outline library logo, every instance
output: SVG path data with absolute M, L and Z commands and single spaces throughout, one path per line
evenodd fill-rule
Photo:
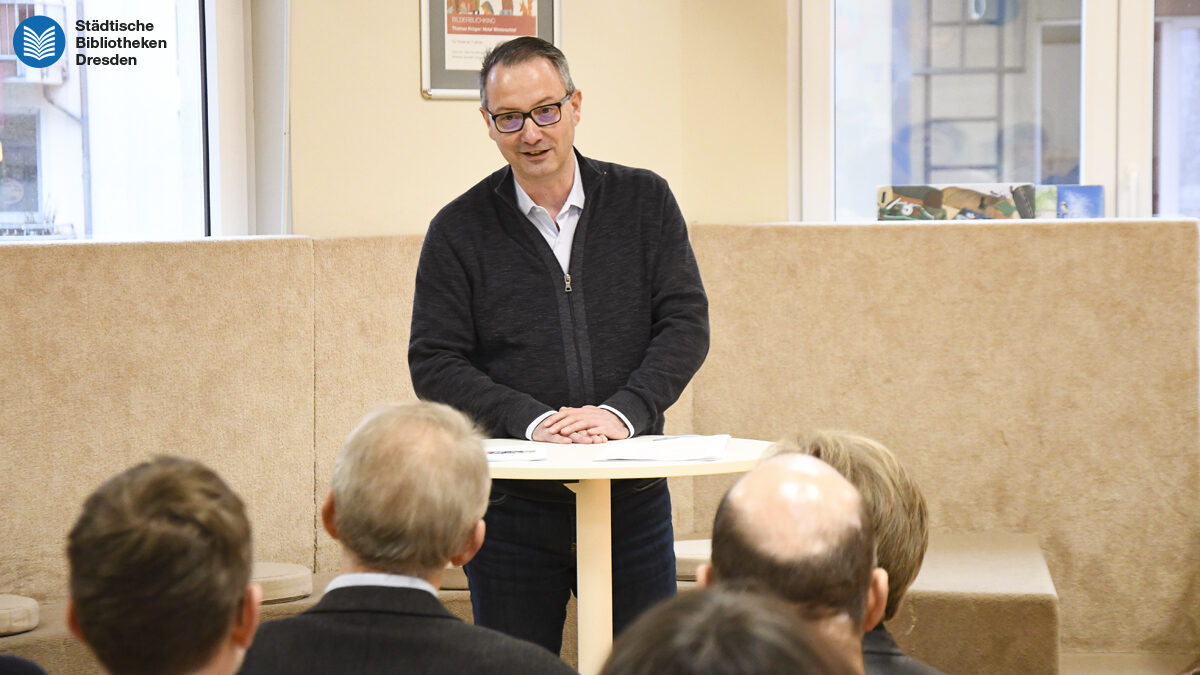
M 56 21 L 46 16 L 34 15 L 23 21 L 18 25 L 13 37 L 14 52 L 23 64 L 35 68 L 42 68 L 50 66 L 57 62 L 63 55 L 66 43 L 64 30 Z

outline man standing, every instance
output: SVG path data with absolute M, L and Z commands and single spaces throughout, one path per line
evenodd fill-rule
M 490 435 L 562 443 L 592 443 L 663 432 L 663 413 L 677 398 L 705 358 L 708 346 L 707 301 L 682 216 L 665 181 L 651 172 L 589 159 L 574 150 L 574 129 L 581 119 L 582 93 L 574 88 L 563 52 L 538 38 L 519 38 L 498 46 L 486 56 L 480 73 L 481 115 L 507 164 L 443 208 L 429 225 L 417 272 L 409 357 L 414 390 L 422 398 L 448 403 L 473 415 Z M 476 621 L 559 651 L 566 601 L 575 584 L 574 494 L 561 483 L 495 481 L 487 517 L 489 536 L 478 556 L 466 567 Z M 669 494 L 664 480 L 616 481 L 612 487 L 614 631 L 618 631 L 644 608 L 676 591 Z
M 436 594 L 448 562 L 462 564 L 478 550 L 486 534 L 482 518 L 489 489 L 487 462 L 479 434 L 465 415 L 442 404 L 418 402 L 385 406 L 366 416 L 349 436 L 335 462 L 330 491 L 321 510 L 324 527 L 342 546 L 341 574 L 330 582 L 321 601 L 298 616 L 265 623 L 240 672 L 244 675 L 302 675 L 308 673 L 472 673 L 504 675 L 566 675 L 575 672 L 560 659 L 531 644 L 459 620 L 441 605 Z

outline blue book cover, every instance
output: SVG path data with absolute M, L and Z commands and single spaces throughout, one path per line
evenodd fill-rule
M 1102 218 L 1104 214 L 1104 203 L 1103 186 L 1095 185 L 1057 185 L 1057 218 Z

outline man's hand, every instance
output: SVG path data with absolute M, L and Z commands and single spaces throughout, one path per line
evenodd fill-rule
M 628 437 L 629 431 L 623 422 L 612 411 L 590 405 L 579 408 L 564 407 L 550 416 L 540 424 L 533 434 L 536 441 L 539 431 L 544 430 L 552 434 L 567 438 L 576 443 L 589 443 L 604 442 L 608 440 L 620 440 Z
M 547 442 L 565 444 L 576 442 L 586 443 L 592 441 L 581 439 L 578 442 L 571 437 L 549 432 L 543 424 L 539 424 L 534 429 L 531 435 L 531 440 L 539 442 Z M 575 434 L 579 437 L 586 436 L 586 434 Z

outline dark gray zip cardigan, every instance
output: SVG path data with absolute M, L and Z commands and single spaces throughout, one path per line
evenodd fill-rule
M 564 275 L 548 244 L 516 206 L 511 168 L 504 166 L 443 208 L 430 223 L 417 270 L 408 358 L 413 386 L 419 398 L 447 403 L 469 414 L 493 437 L 522 438 L 534 418 L 558 407 L 607 404 L 624 413 L 638 434 L 663 432 L 663 411 L 675 401 L 703 362 L 709 343 L 707 300 L 681 212 L 664 179 L 651 172 L 588 159 L 577 153 L 586 202 L 573 242 L 568 273 Z

